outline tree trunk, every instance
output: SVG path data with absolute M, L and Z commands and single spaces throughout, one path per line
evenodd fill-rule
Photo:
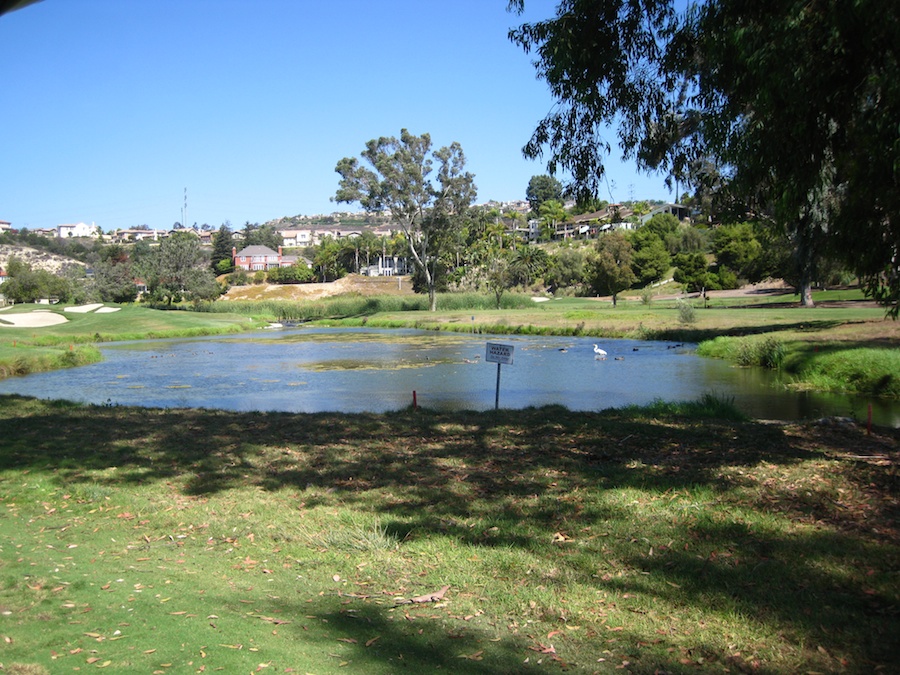
M 800 305 L 804 307 L 814 307 L 812 296 L 812 285 L 815 274 L 817 259 L 817 233 L 815 224 L 809 216 L 800 219 L 796 234 L 796 256 L 799 280 Z
M 812 297 L 812 282 L 808 279 L 802 279 L 800 286 L 800 304 L 804 307 L 815 307 Z
M 423 264 L 422 267 L 422 271 L 424 275 L 426 284 L 428 290 L 429 306 L 430 311 L 435 312 L 436 310 L 436 288 L 435 275 L 429 270 L 427 265 Z

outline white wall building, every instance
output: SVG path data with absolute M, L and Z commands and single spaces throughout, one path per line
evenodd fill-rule
M 100 235 L 100 228 L 93 223 L 89 225 L 83 222 L 75 224 L 63 224 L 57 226 L 57 238 L 87 237 L 98 238 Z

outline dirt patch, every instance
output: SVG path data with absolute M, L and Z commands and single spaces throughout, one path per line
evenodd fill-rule
M 257 301 L 272 300 L 314 300 L 343 295 L 379 296 L 392 295 L 413 295 L 411 278 L 407 276 L 385 277 L 371 277 L 352 274 L 333 282 L 280 285 L 276 284 L 259 284 L 232 287 L 221 299 L 226 300 L 253 300 Z

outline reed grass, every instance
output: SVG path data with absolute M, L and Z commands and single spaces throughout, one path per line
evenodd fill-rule
M 364 296 L 353 293 L 326 299 L 299 301 L 274 300 L 268 301 L 230 301 L 204 304 L 199 311 L 235 313 L 249 316 L 266 317 L 279 321 L 294 322 L 314 321 L 325 319 L 351 319 L 383 313 L 410 312 L 426 312 L 429 308 L 427 297 L 423 295 L 407 296 Z M 438 312 L 497 310 L 496 299 L 493 295 L 471 293 L 454 293 L 450 294 L 438 294 L 436 301 Z M 501 298 L 501 309 L 520 309 L 534 305 L 529 296 L 509 293 Z

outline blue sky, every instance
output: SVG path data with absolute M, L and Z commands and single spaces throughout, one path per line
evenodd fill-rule
M 60 223 L 95 222 L 105 231 L 144 224 L 163 229 L 180 220 L 187 187 L 187 223 L 239 226 L 285 216 L 357 209 L 329 201 L 337 187 L 336 162 L 344 156 L 358 156 L 368 139 L 398 134 L 403 127 L 417 134 L 430 133 L 436 148 L 458 140 L 476 177 L 478 201 L 522 199 L 530 177 L 547 172 L 542 162 L 525 160 L 520 152 L 537 123 L 554 105 L 545 84 L 536 79 L 531 59 L 506 38 L 511 26 L 552 15 L 555 1 L 530 0 L 524 18 L 506 12 L 506 0 L 330 0 L 326 2 L 287 0 L 45 0 L 0 18 L 0 218 L 20 228 L 54 227 Z M 613 156 L 609 162 L 610 199 L 672 199 L 660 176 L 645 176 Z

